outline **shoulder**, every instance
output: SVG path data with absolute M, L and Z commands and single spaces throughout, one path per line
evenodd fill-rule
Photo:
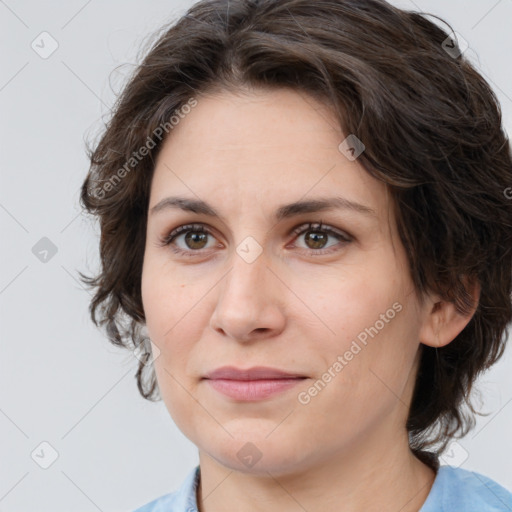
M 187 476 L 179 489 L 170 493 L 161 496 L 133 511 L 134 512 L 197 512 L 196 490 L 199 479 L 199 466 L 196 466 Z
M 497 512 L 512 511 L 512 493 L 490 478 L 476 472 L 450 466 L 440 466 L 437 475 L 430 493 L 420 512 L 438 512 L 442 510 L 448 512 Z

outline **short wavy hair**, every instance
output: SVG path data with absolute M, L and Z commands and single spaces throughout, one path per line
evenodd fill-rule
M 322 101 L 337 115 L 342 133 L 356 135 L 366 146 L 358 160 L 370 175 L 386 184 L 390 190 L 400 238 L 406 250 L 410 272 L 419 298 L 430 290 L 453 302 L 460 313 L 472 311 L 472 300 L 467 285 L 477 282 L 481 287 L 478 305 L 469 323 L 451 343 L 438 349 L 423 345 L 407 426 L 411 449 L 422 459 L 425 448 L 440 444 L 443 451 L 451 437 L 462 437 L 475 425 L 474 414 L 479 414 L 468 399 L 475 379 L 502 356 L 512 315 L 511 292 L 512 264 L 512 203 L 506 192 L 512 183 L 512 148 L 503 128 L 500 104 L 486 80 L 473 68 L 457 43 L 450 25 L 435 15 L 401 10 L 382 0 L 202 0 L 191 7 L 186 14 L 156 34 L 144 59 L 127 81 L 95 148 L 87 148 L 91 166 L 82 187 L 80 201 L 87 213 L 99 217 L 101 270 L 94 278 L 80 274 L 83 282 L 96 290 L 88 310 L 95 325 L 104 327 L 112 344 L 132 349 L 144 340 L 145 316 L 140 292 L 150 186 L 163 131 L 171 137 L 172 118 L 203 93 L 259 88 L 292 88 Z M 161 397 L 148 352 L 140 361 L 136 377 L 140 394 L 151 401 Z M 448 33 L 426 16 L 432 16 L 451 28 Z

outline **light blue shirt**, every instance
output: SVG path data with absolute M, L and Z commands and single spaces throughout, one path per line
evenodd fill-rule
M 491 479 L 478 473 L 450 466 L 441 466 L 438 471 L 429 495 L 419 512 L 512 512 L 512 493 Z M 199 479 L 199 464 L 187 476 L 178 490 L 162 496 L 137 509 L 133 512 L 198 512 L 196 497 L 196 490 Z

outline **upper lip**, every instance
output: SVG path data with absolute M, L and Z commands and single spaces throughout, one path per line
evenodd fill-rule
M 289 372 L 275 368 L 259 366 L 246 369 L 237 368 L 232 366 L 223 366 L 212 371 L 206 374 L 204 378 L 211 379 L 223 379 L 247 381 L 252 380 L 274 379 L 297 378 L 301 377 L 305 379 L 305 376 L 297 373 Z

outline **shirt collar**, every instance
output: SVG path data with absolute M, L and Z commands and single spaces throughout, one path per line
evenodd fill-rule
M 197 499 L 196 493 L 200 478 L 200 466 L 198 465 L 189 472 L 178 491 L 176 496 L 175 507 L 176 511 L 198 512 Z

